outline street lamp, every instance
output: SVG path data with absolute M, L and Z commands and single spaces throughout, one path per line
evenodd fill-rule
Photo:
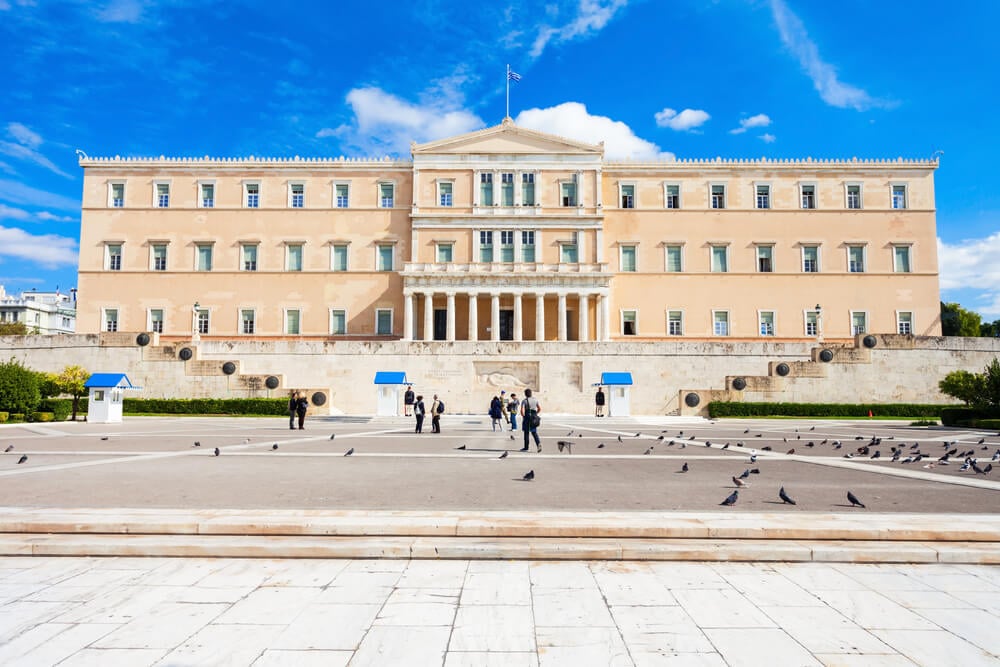
M 822 312 L 821 305 L 817 303 L 815 307 L 816 316 L 817 324 L 817 342 L 821 342 L 823 337 L 822 328 Z
M 200 342 L 200 334 L 198 328 L 198 318 L 200 306 L 199 302 L 196 301 L 193 306 L 192 310 L 193 314 L 193 331 L 192 342 Z

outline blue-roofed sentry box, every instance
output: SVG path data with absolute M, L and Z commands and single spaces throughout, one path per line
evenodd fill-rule
M 392 371 L 377 371 L 374 380 L 377 392 L 376 416 L 398 416 L 400 412 L 400 394 L 401 388 L 413 384 L 407 381 L 406 372 Z
M 84 385 L 89 391 L 87 421 L 95 423 L 122 423 L 123 407 L 124 391 L 129 390 L 138 390 L 142 388 L 133 385 L 125 373 L 96 373 L 91 376 Z
M 602 372 L 600 384 L 608 387 L 608 415 L 616 417 L 621 416 L 630 416 L 630 388 L 633 384 L 631 372 Z

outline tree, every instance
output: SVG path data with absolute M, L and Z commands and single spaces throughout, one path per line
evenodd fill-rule
M 27 325 L 23 322 L 0 322 L 0 336 L 13 335 L 28 335 L 28 330 Z
M 939 382 L 939 389 L 942 393 L 962 401 L 968 406 L 979 405 L 985 393 L 985 381 L 983 376 L 964 370 L 958 370 L 947 374 L 945 378 Z
M 90 373 L 80 366 L 72 365 L 64 368 L 56 377 L 56 381 L 62 393 L 69 394 L 72 396 L 72 420 L 76 420 L 79 404 L 79 400 L 86 392 L 84 385 L 90 376 Z
M 990 364 L 985 367 L 983 375 L 984 395 L 986 404 L 993 409 L 1000 408 L 1000 361 L 996 357 Z
M 37 373 L 39 391 L 42 399 L 45 399 L 57 396 L 62 392 L 55 374 L 44 372 Z
M 949 336 L 980 337 L 981 316 L 977 313 L 964 309 L 957 303 L 947 303 L 941 302 L 941 313 L 942 335 Z
M 982 323 L 980 327 L 980 337 L 1000 337 L 1000 318 L 990 323 Z
M 38 384 L 38 378 L 37 373 L 25 367 L 12 358 L 9 362 L 0 363 L 0 409 L 14 413 L 29 414 L 36 409 L 41 400 Z

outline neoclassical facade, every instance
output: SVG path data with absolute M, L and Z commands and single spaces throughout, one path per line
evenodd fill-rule
M 155 331 L 168 338 L 311 338 L 363 340 L 520 341 L 694 340 L 849 338 L 860 332 L 940 335 L 933 176 L 936 160 L 682 160 L 667 162 L 618 162 L 605 159 L 603 148 L 517 127 L 509 120 L 486 130 L 411 147 L 412 160 L 280 158 L 85 158 L 77 331 Z

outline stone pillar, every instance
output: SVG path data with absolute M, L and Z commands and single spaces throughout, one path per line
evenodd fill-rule
M 455 323 L 456 316 L 455 307 L 455 292 L 447 292 L 446 295 L 447 320 L 446 331 L 446 339 L 453 342 L 456 338 Z
M 404 312 L 403 335 L 403 341 L 413 341 L 413 294 L 407 291 L 404 295 Z
M 601 339 L 605 341 L 610 340 L 610 313 L 609 294 L 602 294 L 600 297 L 600 306 L 601 310 L 600 314 L 601 324 Z
M 491 295 L 491 341 L 499 341 L 500 339 L 499 321 L 500 317 L 500 295 L 495 293 Z
M 478 341 L 478 296 L 479 296 L 477 292 L 470 292 L 469 297 L 468 311 L 469 313 L 469 321 L 468 340 L 473 341 Z
M 424 319 L 423 340 L 430 341 L 434 339 L 433 332 L 433 292 L 426 292 L 424 295 Z
M 514 341 L 523 341 L 522 302 L 522 293 L 515 293 L 514 298 L 513 321 L 513 337 Z
M 564 293 L 558 293 L 558 300 L 557 321 L 558 341 L 567 341 L 567 336 L 566 318 L 567 310 L 567 295 Z
M 589 294 L 579 294 L 579 310 L 578 341 L 587 341 L 589 338 Z
M 536 341 L 545 341 L 545 293 L 536 293 Z

